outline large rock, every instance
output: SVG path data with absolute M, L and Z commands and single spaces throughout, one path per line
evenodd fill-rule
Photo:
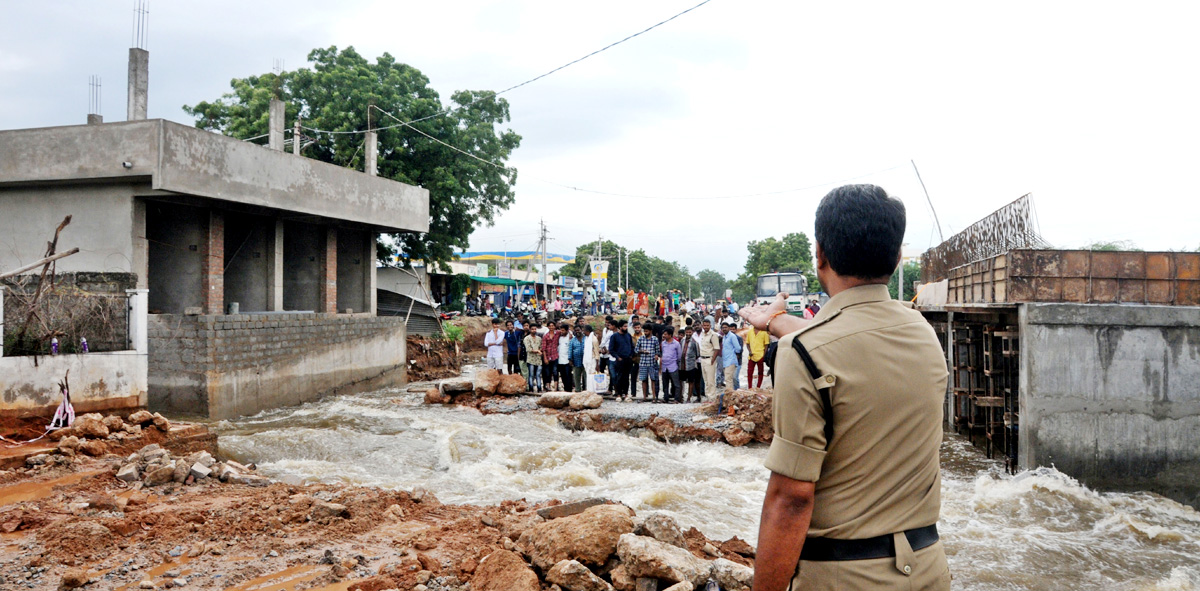
M 567 407 L 573 394 L 569 393 L 545 393 L 540 396 L 537 402 L 538 405 L 546 408 L 559 409 Z
M 168 432 L 170 428 L 170 421 L 157 412 L 152 415 L 152 420 L 154 427 L 158 429 L 163 432 Z
M 120 480 L 127 482 L 134 482 L 140 479 L 137 463 L 135 461 L 122 466 L 115 476 Z
M 603 565 L 615 551 L 618 539 L 623 535 L 634 531 L 633 510 L 621 505 L 602 505 L 588 509 L 580 514 L 548 521 L 537 525 L 524 532 L 518 540 L 518 546 L 534 565 L 546 572 L 561 560 L 575 560 L 588 565 Z
M 476 374 L 474 382 L 474 390 L 477 395 L 489 395 L 496 394 L 500 384 L 501 375 L 499 371 L 494 369 L 480 369 Z
M 109 428 L 104 424 L 101 416 L 93 413 L 84 415 L 76 418 L 72 425 L 73 434 L 82 438 L 94 438 L 101 439 L 106 438 L 109 434 Z
M 167 465 L 148 470 L 144 477 L 144 482 L 146 486 L 158 486 L 173 481 L 175 467 L 172 463 Z
M 451 397 L 435 387 L 431 387 L 425 392 L 424 401 L 425 404 L 443 404 L 451 402 Z
M 712 570 L 711 577 L 717 581 L 722 589 L 732 591 L 749 591 L 753 583 L 754 569 L 723 558 L 718 558 L 712 562 Z
M 687 543 L 681 530 L 673 518 L 664 514 L 654 514 L 645 519 L 638 533 L 649 536 L 677 547 L 687 549 Z
M 93 457 L 101 457 L 108 453 L 108 446 L 103 440 L 91 439 L 82 441 L 79 446 L 79 451 Z
M 672 582 L 688 581 L 699 588 L 704 586 L 712 571 L 711 563 L 696 557 L 688 551 L 646 536 L 640 536 L 631 533 L 620 536 L 617 547 L 617 553 L 627 573 L 636 578 L 656 578 Z
M 568 591 L 612 591 L 614 587 L 593 573 L 580 562 L 573 560 L 563 560 L 546 572 L 546 580 L 552 584 L 556 584 Z
M 753 435 L 738 427 L 732 427 L 723 433 L 724 439 L 731 445 L 737 447 L 743 446 L 749 443 L 753 440 Z
M 610 571 L 609 575 L 613 585 L 617 591 L 635 591 L 636 587 L 636 579 L 629 574 L 623 565 L 619 564 Z
M 124 430 L 124 421 L 119 416 L 113 415 L 103 417 L 102 421 L 109 430 L 111 432 L 121 431 Z
M 153 416 L 148 410 L 140 410 L 130 414 L 127 418 L 127 422 L 131 424 L 141 425 L 143 426 L 153 422 Z
M 524 377 L 518 374 L 507 374 L 500 377 L 497 393 L 503 395 L 515 395 L 522 394 L 528 391 L 527 383 Z
M 88 573 L 86 569 L 78 568 L 72 568 L 64 572 L 61 578 L 59 589 L 64 590 L 77 588 L 86 585 L 89 579 Z
M 448 394 L 462 393 L 471 392 L 474 388 L 474 384 L 469 380 L 453 380 L 442 383 L 441 390 Z
M 593 392 L 580 392 L 573 394 L 570 398 L 569 405 L 571 409 L 579 410 L 582 409 L 596 409 L 601 407 L 603 399 L 600 395 Z
M 574 502 L 546 507 L 537 510 L 538 515 L 547 520 L 561 518 L 581 513 L 592 507 L 605 504 L 608 500 L 597 497 L 593 497 Z
M 67 436 L 59 440 L 57 447 L 60 451 L 65 450 L 72 450 L 70 451 L 78 450 L 81 444 L 79 438 L 74 436 Z
M 693 591 L 695 587 L 688 581 L 681 581 L 662 590 L 663 591 Z
M 485 557 L 478 566 L 471 581 L 471 590 L 476 591 L 540 591 L 541 587 L 537 575 L 524 561 L 518 554 L 507 550 L 497 550 Z

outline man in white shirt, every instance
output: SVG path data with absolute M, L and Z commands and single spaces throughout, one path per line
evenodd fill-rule
M 485 334 L 484 344 L 487 349 L 486 366 L 490 369 L 502 370 L 503 364 L 505 344 L 504 334 L 499 327 L 499 319 L 494 318 L 491 322 L 492 326 L 491 330 Z

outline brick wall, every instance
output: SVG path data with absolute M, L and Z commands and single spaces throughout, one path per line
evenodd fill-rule
M 204 258 L 202 283 L 204 292 L 204 309 L 206 314 L 215 315 L 224 313 L 224 220 L 223 213 L 218 210 L 210 210 L 207 236 L 204 245 Z
M 372 336 L 404 326 L 403 318 L 326 314 L 248 314 L 209 316 L 150 315 L 149 335 L 152 370 L 185 371 L 200 369 L 219 372 L 276 363 L 317 348 L 324 348 Z
M 254 314 L 190 316 L 176 315 L 150 315 L 148 321 L 150 402 L 152 408 L 223 418 L 313 399 L 347 385 L 374 378 L 384 372 L 396 371 L 403 381 L 405 325 L 402 318 L 339 314 L 272 313 Z M 240 395 L 235 391 L 253 389 L 266 393 L 249 402 L 239 399 L 237 411 L 215 410 L 226 399 Z M 248 385 L 246 375 L 272 375 L 290 367 L 296 368 L 278 381 Z M 342 359 L 312 363 L 312 359 L 341 354 Z M 377 350 L 392 361 L 368 360 Z

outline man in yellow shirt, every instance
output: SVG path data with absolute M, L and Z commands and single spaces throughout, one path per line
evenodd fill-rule
M 764 375 L 764 357 L 770 342 L 770 334 L 766 331 L 757 329 L 751 324 L 745 338 L 746 346 L 749 350 L 749 362 L 747 368 L 747 387 L 754 387 L 761 388 Z M 756 387 L 753 383 L 756 367 L 758 371 L 758 381 Z

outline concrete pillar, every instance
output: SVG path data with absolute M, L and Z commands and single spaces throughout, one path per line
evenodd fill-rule
M 365 297 L 367 305 L 366 312 L 373 316 L 377 315 L 377 294 L 376 290 L 377 280 L 376 247 L 377 237 L 376 233 L 368 231 L 363 255 L 365 282 Z
M 377 176 L 377 149 L 378 145 L 377 138 L 377 132 L 373 131 L 369 131 L 365 133 L 365 172 L 371 176 Z
M 129 339 L 134 350 L 139 354 L 148 355 L 148 289 L 134 289 L 126 290 L 129 300 L 129 318 L 128 322 L 129 330 Z
M 268 279 L 268 311 L 284 311 L 283 296 L 284 274 L 284 222 L 280 219 L 275 219 L 273 238 L 269 243 L 269 255 L 271 259 L 271 270 Z
M 148 97 L 148 73 L 149 51 L 139 48 L 129 48 L 128 74 L 127 107 L 127 121 L 143 120 L 147 119 Z
M 325 255 L 322 259 L 322 284 L 320 306 L 320 312 L 334 314 L 338 313 L 337 306 L 337 228 L 331 226 L 326 229 L 325 246 Z
M 209 221 L 204 244 L 204 255 L 202 283 L 204 294 L 204 312 L 208 315 L 219 315 L 224 313 L 224 221 L 223 212 L 216 210 L 209 210 Z
M 136 276 L 136 289 L 148 290 L 149 244 L 146 225 L 147 211 L 146 202 L 139 198 L 133 197 L 133 223 L 132 234 L 133 252 L 132 269 Z
M 268 145 L 271 150 L 283 151 L 284 141 L 285 105 L 282 101 L 272 98 L 269 104 L 269 141 Z
M 87 114 L 87 125 L 97 125 L 103 123 L 103 116 L 98 114 Z

